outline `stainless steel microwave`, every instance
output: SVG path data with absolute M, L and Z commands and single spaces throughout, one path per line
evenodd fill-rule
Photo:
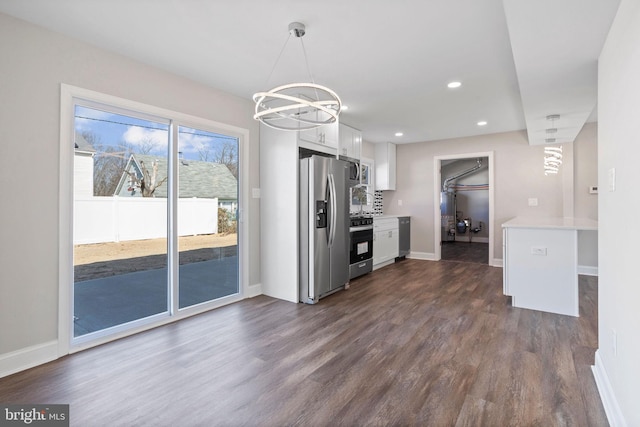
M 350 186 L 354 186 L 360 183 L 360 172 L 361 174 L 360 162 L 354 159 L 346 157 L 341 156 L 340 159 L 348 162 L 349 164 L 348 174 L 348 178 Z

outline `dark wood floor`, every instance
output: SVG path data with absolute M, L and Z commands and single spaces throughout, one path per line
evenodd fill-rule
M 480 264 L 405 260 L 353 281 L 350 289 L 333 294 L 314 306 L 289 303 L 261 296 L 76 354 L 0 380 L 0 403 L 69 403 L 72 426 L 233 426 L 334 425 L 507 426 L 607 426 L 607 422 L 590 369 L 597 344 L 597 279 L 580 276 L 580 318 L 513 308 L 502 294 L 501 269 Z
M 487 264 L 489 263 L 489 256 L 488 243 L 456 241 L 457 242 L 442 242 L 441 249 L 441 260 L 451 261 L 468 262 Z

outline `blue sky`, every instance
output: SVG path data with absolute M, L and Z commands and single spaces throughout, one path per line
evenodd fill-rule
M 168 124 L 160 123 L 94 109 L 77 105 L 75 113 L 75 131 L 80 132 L 89 131 L 99 136 L 99 143 L 105 146 L 112 146 L 123 152 L 127 151 L 127 147 L 132 147 L 135 152 L 139 152 L 145 148 L 153 147 L 148 153 L 160 156 L 167 156 L 168 148 Z M 186 127 L 179 127 L 179 146 L 178 151 L 182 152 L 183 158 L 193 160 L 202 160 L 203 154 L 212 153 L 223 143 L 230 140 L 236 142 L 235 138 Z

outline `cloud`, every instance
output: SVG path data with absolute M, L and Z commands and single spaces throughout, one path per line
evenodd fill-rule
M 158 149 L 165 149 L 168 145 L 168 134 L 167 130 L 161 129 L 151 129 L 138 126 L 129 126 L 122 136 L 125 142 L 135 147 L 149 147 L 150 145 L 154 147 L 154 151 Z
M 210 150 L 210 147 L 212 138 L 208 137 L 209 136 L 196 135 L 188 133 L 184 133 L 180 132 L 179 137 L 178 150 L 186 154 L 188 153 L 197 154 L 201 152 Z

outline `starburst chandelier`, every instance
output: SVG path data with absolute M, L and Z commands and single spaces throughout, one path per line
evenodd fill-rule
M 562 146 L 547 146 L 544 150 L 545 155 L 544 160 L 544 171 L 545 175 L 556 174 L 559 172 L 559 168 L 562 163 Z
M 253 97 L 255 104 L 255 110 L 254 119 L 258 120 L 270 127 L 281 130 L 305 130 L 336 122 L 342 107 L 341 100 L 333 90 L 315 83 L 310 71 L 306 52 L 302 38 L 305 34 L 305 26 L 297 21 L 289 24 L 289 35 L 271 72 L 272 74 L 291 36 L 298 38 L 301 44 L 307 69 L 311 83 L 292 83 L 278 86 L 268 91 L 255 93 Z
M 544 174 L 547 175 L 558 174 L 562 161 L 562 145 L 557 146 L 546 146 L 544 149 Z M 546 128 L 546 133 L 555 135 L 558 130 L 555 126 L 555 121 L 561 117 L 557 114 L 547 115 L 546 119 L 552 123 L 550 128 Z M 554 137 L 544 139 L 546 143 L 556 143 L 558 138 Z

